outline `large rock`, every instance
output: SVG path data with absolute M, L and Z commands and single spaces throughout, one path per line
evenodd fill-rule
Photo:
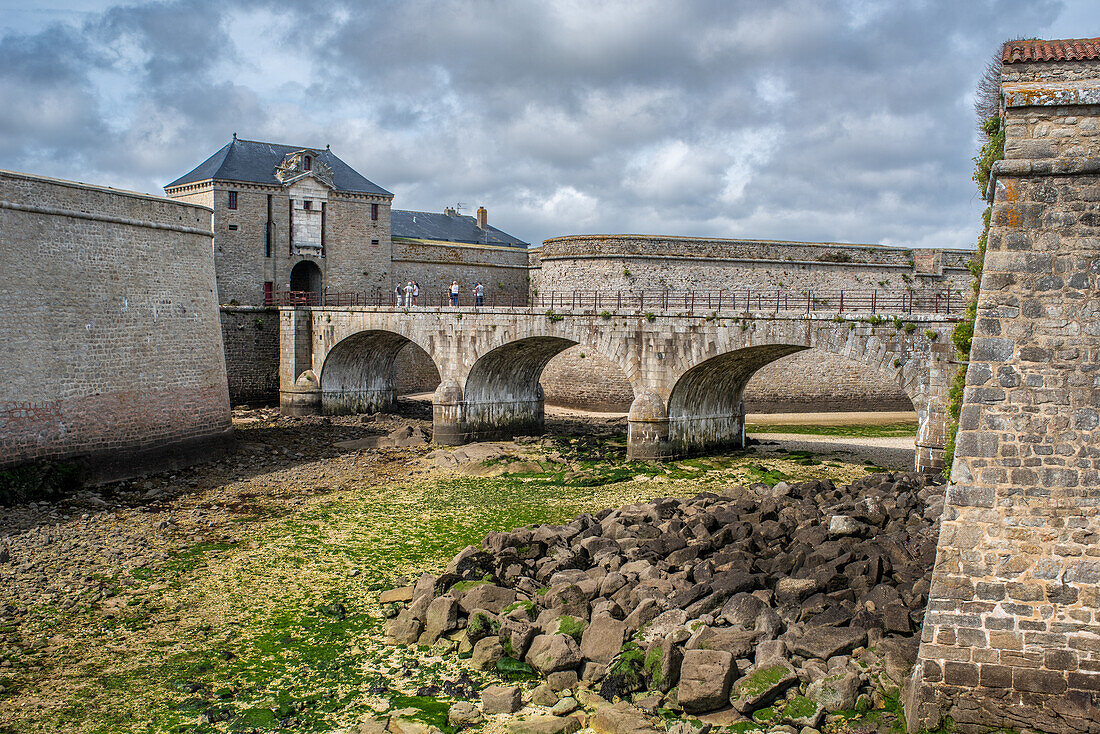
M 680 646 L 674 638 L 668 637 L 654 640 L 647 648 L 643 666 L 649 689 L 662 692 L 667 692 L 678 683 L 683 654 Z
M 576 668 L 583 660 L 579 647 L 572 637 L 562 634 L 538 635 L 532 641 L 526 655 L 526 661 L 537 670 L 545 675 L 552 672 Z
M 685 651 L 680 671 L 680 679 L 678 693 L 678 702 L 688 713 L 704 713 L 727 705 L 731 684 L 736 672 L 733 654 L 720 650 L 693 649 Z
M 459 593 L 452 592 L 458 599 L 459 606 L 463 612 L 468 614 L 477 609 L 483 609 L 498 615 L 507 607 L 515 602 L 517 598 L 516 591 L 486 583 L 479 584 Z
M 694 634 L 685 646 L 687 650 L 721 650 L 729 653 L 735 658 L 747 658 L 752 654 L 757 636 L 756 632 L 749 632 L 728 628 L 703 627 Z
M 866 642 L 867 634 L 865 630 L 853 628 L 815 627 L 809 629 L 799 637 L 787 643 L 792 653 L 808 658 L 828 659 L 842 653 L 847 653 Z
M 495 637 L 489 637 L 479 640 L 474 646 L 472 652 L 471 662 L 476 669 L 481 670 L 486 670 L 493 669 L 499 661 L 505 657 L 505 650 L 499 638 Z
M 507 729 L 510 734 L 573 734 L 583 727 L 580 717 L 573 716 L 559 717 L 551 715 L 541 715 L 518 719 L 508 720 Z
M 626 623 L 608 616 L 600 616 L 593 619 L 589 626 L 584 630 L 581 641 L 580 650 L 583 657 L 594 662 L 605 664 L 609 663 L 619 651 L 626 638 L 628 630 Z
M 423 631 L 423 623 L 406 610 L 393 619 L 386 622 L 386 634 L 399 644 L 415 644 L 418 640 Z
M 433 599 L 427 608 L 424 633 L 427 638 L 427 643 L 432 644 L 440 637 L 450 631 L 457 628 L 458 614 L 458 604 L 452 596 L 442 596 Z
M 805 695 L 827 712 L 846 710 L 854 709 L 860 686 L 860 676 L 848 670 L 813 681 L 808 687 Z
M 479 709 L 471 703 L 462 701 L 451 704 L 448 714 L 448 724 L 455 729 L 463 729 L 472 727 L 481 723 L 483 719 L 482 715 Z
M 482 710 L 485 714 L 514 713 L 523 707 L 522 698 L 522 689 L 517 686 L 506 686 L 490 685 L 481 692 L 481 700 Z
M 739 712 L 748 713 L 765 706 L 774 701 L 790 687 L 798 683 L 798 677 L 792 667 L 782 664 L 760 668 L 755 668 L 734 683 L 731 693 L 731 703 Z
M 623 701 L 610 706 L 601 706 L 588 722 L 588 726 L 597 734 L 653 734 L 659 731 L 643 713 L 627 702 Z

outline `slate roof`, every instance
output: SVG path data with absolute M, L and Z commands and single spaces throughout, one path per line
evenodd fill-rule
M 307 148 L 245 140 L 235 138 L 190 172 L 167 185 L 165 189 L 211 179 L 281 186 L 281 182 L 275 177 L 275 168 L 284 161 L 287 155 Z M 390 192 L 368 180 L 331 152 L 326 149 L 317 151 L 315 159 L 333 168 L 333 183 L 337 191 L 392 196 Z
M 1041 40 L 1014 41 L 1006 43 L 1003 48 L 1002 63 L 1006 64 L 1028 62 L 1057 61 L 1071 61 L 1100 59 L 1100 37 L 1089 39 Z
M 527 248 L 527 243 L 490 225 L 485 230 L 478 228 L 475 217 L 461 215 L 451 216 L 447 214 L 391 209 L 391 236 L 404 238 L 517 247 Z

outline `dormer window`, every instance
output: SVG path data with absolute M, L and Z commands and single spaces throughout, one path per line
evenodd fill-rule
M 312 170 L 312 160 L 311 156 L 304 156 L 304 171 L 308 171 Z
M 310 200 L 304 200 L 303 203 L 303 209 L 309 211 L 307 210 L 312 210 L 312 201 Z

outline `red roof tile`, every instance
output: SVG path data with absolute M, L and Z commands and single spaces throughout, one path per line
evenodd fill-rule
M 1005 44 L 1003 49 L 1002 62 L 1006 64 L 1028 62 L 1057 61 L 1074 61 L 1090 59 L 1100 59 L 1100 37 L 1089 39 L 1041 40 L 1012 41 Z

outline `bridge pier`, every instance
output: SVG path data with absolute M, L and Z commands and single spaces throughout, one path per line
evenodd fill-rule
M 465 408 L 462 398 L 462 389 L 458 382 L 452 379 L 441 382 L 433 396 L 433 443 L 440 445 L 461 445 L 467 442 L 465 423 Z
M 635 398 L 631 406 L 628 417 L 628 441 L 627 458 L 631 461 L 661 461 L 671 459 L 674 455 L 669 441 L 670 423 L 664 400 L 652 390 L 647 390 Z

